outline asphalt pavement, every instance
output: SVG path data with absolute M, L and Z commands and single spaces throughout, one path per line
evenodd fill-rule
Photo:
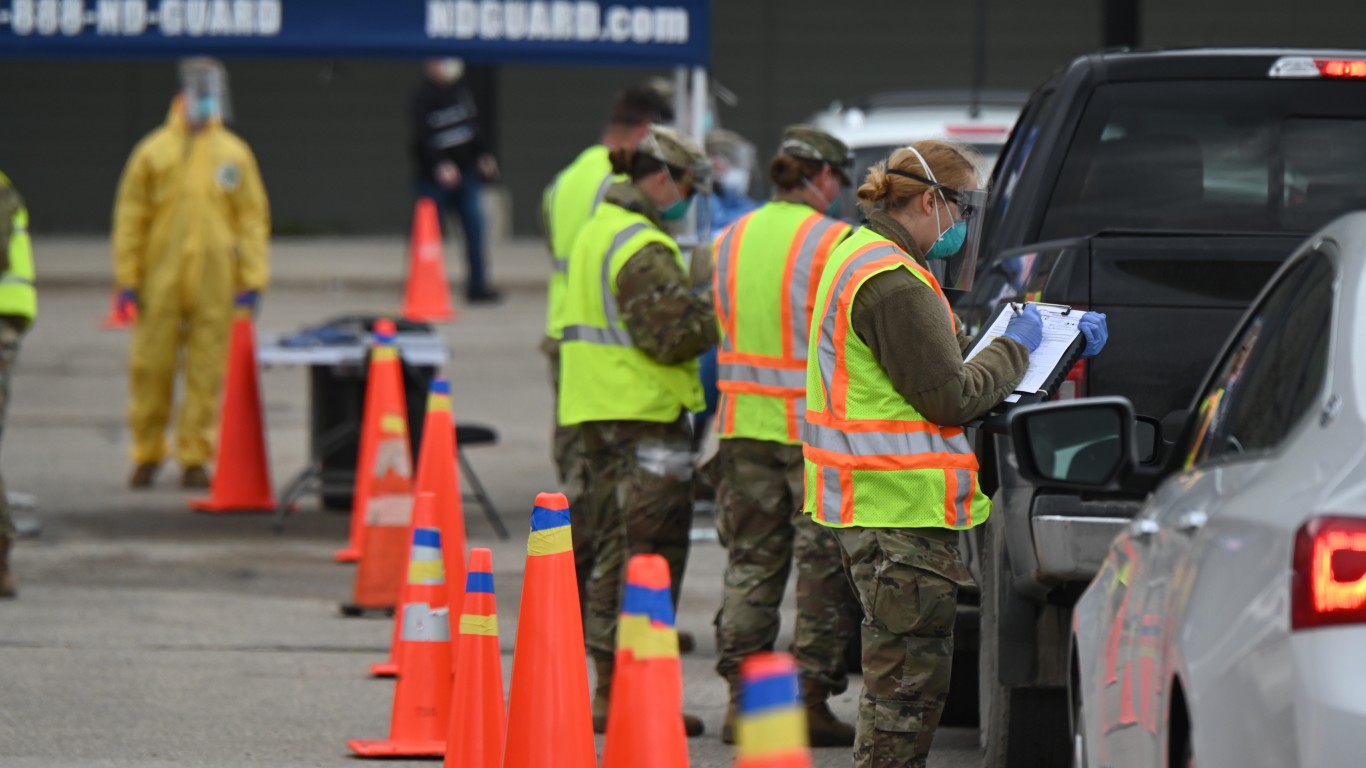
M 20 541 L 14 557 L 21 597 L 0 603 L 0 768 L 355 765 L 344 744 L 348 739 L 386 736 L 394 683 L 366 677 L 369 663 L 385 658 L 391 625 L 387 620 L 342 618 L 336 606 L 350 594 L 354 568 L 333 563 L 332 553 L 345 540 L 348 518 L 306 499 L 278 536 L 263 515 L 209 515 L 190 512 L 175 464 L 166 465 L 154 489 L 138 492 L 127 489 L 126 332 L 99 329 L 110 298 L 107 244 L 99 239 L 35 239 L 40 289 L 40 319 L 24 343 L 3 438 L 3 474 L 8 490 L 36 495 L 41 535 Z M 543 360 L 537 351 L 543 322 L 546 257 L 538 241 L 515 241 L 495 246 L 493 272 L 507 299 L 492 307 L 461 308 L 460 320 L 438 328 L 449 350 L 456 419 L 496 427 L 499 443 L 470 449 L 468 456 L 514 535 L 500 542 L 475 504 L 465 502 L 470 545 L 492 548 L 504 671 L 510 675 L 530 507 L 537 492 L 556 489 L 549 453 L 550 399 Z M 274 245 L 275 280 L 258 321 L 259 333 L 287 332 L 338 314 L 392 312 L 400 300 L 405 244 L 398 238 L 280 241 Z M 730 766 L 732 751 L 718 740 L 727 691 L 716 675 L 712 620 L 719 598 L 724 552 L 709 536 L 710 519 L 699 518 L 678 621 L 700 644 L 684 661 L 685 708 L 703 718 L 708 734 L 688 742 L 693 766 Z M 281 366 L 261 372 L 271 467 L 277 489 L 306 464 L 310 423 L 306 370 Z M 943 729 L 929 764 L 937 768 L 978 765 L 975 730 Z M 849 766 L 848 749 L 815 750 L 817 766 Z M 833 706 L 845 720 L 855 714 L 858 678 Z M 790 588 L 781 647 L 788 643 L 792 610 Z M 452 278 L 460 275 L 459 259 L 451 256 Z

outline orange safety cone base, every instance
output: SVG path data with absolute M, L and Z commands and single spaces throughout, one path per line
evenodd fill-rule
M 398 673 L 398 664 L 391 661 L 373 663 L 370 668 L 370 674 L 375 677 L 382 678 L 389 678 L 396 677 Z
M 350 547 L 337 550 L 334 554 L 334 561 L 340 563 L 356 563 L 360 558 L 360 553 L 359 549 Z
M 793 750 L 786 753 L 737 758 L 733 768 L 811 768 L 812 762 L 809 750 Z
M 420 757 L 443 757 L 446 751 L 446 742 L 430 740 L 365 740 L 356 739 L 347 741 L 347 745 L 357 756 L 371 758 Z
M 236 504 L 228 502 L 217 502 L 210 498 L 194 499 L 189 502 L 192 511 L 217 514 L 230 513 L 272 513 L 277 505 L 272 496 L 259 504 Z

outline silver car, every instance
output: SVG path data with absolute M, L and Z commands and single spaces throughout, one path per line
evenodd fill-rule
M 1344 216 L 1311 237 L 1278 271 L 1232 334 L 1181 427 L 1164 440 L 1152 420 L 1137 420 L 1123 398 L 1099 398 L 1021 408 L 1010 419 L 1021 474 L 1043 487 L 1130 492 L 1147 499 L 1142 511 L 1112 544 L 1104 564 L 1077 604 L 1072 627 L 1071 688 L 1076 766 L 1239 766 L 1354 766 L 1366 764 L 1366 354 L 1366 212 Z

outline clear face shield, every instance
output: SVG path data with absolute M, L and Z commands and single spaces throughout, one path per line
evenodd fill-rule
M 969 190 L 954 190 L 945 196 L 959 207 L 966 232 L 963 243 L 957 252 L 945 259 L 930 262 L 931 269 L 943 288 L 965 292 L 971 290 L 975 275 L 982 235 L 987 190 L 973 189 Z
M 181 83 L 186 118 L 193 126 L 200 126 L 213 121 L 230 122 L 232 112 L 228 92 L 226 72 L 221 63 L 212 59 L 198 58 L 186 60 L 181 66 Z

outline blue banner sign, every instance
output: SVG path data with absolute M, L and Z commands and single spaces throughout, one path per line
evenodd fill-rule
M 480 63 L 558 63 L 656 66 L 709 64 L 709 0 L 299 0 L 0 0 L 0 58 L 131 58 L 201 54 L 232 56 L 350 56 L 405 57 L 458 56 Z

